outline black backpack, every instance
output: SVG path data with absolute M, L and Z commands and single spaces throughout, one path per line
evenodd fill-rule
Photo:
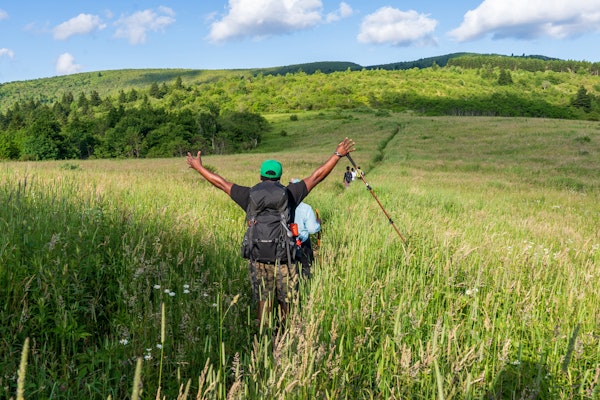
M 242 256 L 250 260 L 269 263 L 279 260 L 285 263 L 290 263 L 295 259 L 294 248 L 294 240 L 288 224 L 294 219 L 288 199 L 288 189 L 276 181 L 263 181 L 250 189 L 250 198 L 246 214 L 246 220 L 248 227 L 242 243 Z
M 350 171 L 346 171 L 344 174 L 344 180 L 347 182 L 351 182 L 352 180 L 352 173 Z

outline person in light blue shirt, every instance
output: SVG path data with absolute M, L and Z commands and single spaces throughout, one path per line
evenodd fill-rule
M 298 238 L 301 242 L 301 250 L 299 260 L 302 265 L 302 277 L 310 278 L 312 274 L 312 266 L 314 259 L 314 253 L 310 239 L 310 234 L 314 234 L 320 231 L 321 227 L 321 221 L 316 216 L 311 206 L 304 202 L 300 202 L 295 209 L 295 217 L 294 221 L 298 226 Z M 300 181 L 297 179 L 291 179 L 289 183 L 296 183 Z

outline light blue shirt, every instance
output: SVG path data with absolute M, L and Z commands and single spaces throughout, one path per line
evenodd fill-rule
M 295 218 L 294 222 L 298 225 L 298 230 L 299 234 L 298 237 L 303 243 L 309 238 L 309 234 L 313 234 L 319 232 L 321 228 L 320 223 L 317 221 L 316 216 L 311 206 L 301 201 L 298 205 L 295 211 Z

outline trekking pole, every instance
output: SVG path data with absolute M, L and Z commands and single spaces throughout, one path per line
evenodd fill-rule
M 405 244 L 406 240 L 401 233 L 390 216 L 381 203 L 375 194 L 372 188 L 363 176 L 365 175 L 361 173 L 360 176 L 361 180 L 365 183 L 367 189 L 371 194 L 378 204 L 388 219 L 389 223 L 391 224 L 398 235 Z M 346 156 L 356 170 L 358 169 L 357 165 L 351 157 L 349 153 Z
M 317 253 L 317 257 L 319 261 L 319 264 L 321 264 L 321 240 L 323 228 L 321 219 L 320 218 L 319 208 L 315 208 L 316 218 L 319 223 L 321 227 L 317 233 L 317 243 L 315 252 Z

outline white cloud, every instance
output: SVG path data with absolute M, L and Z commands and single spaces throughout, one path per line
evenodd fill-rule
M 159 7 L 157 11 L 149 10 L 140 11 L 128 16 L 121 17 L 115 24 L 117 27 L 115 37 L 128 39 L 131 44 L 142 44 L 146 42 L 147 34 L 148 30 L 153 32 L 162 31 L 167 27 L 175 22 L 175 14 L 173 10 L 167 7 Z
M 62 53 L 58 58 L 55 65 L 56 72 L 60 75 L 64 75 L 76 73 L 81 71 L 82 67 L 81 65 L 75 63 L 74 57 L 69 53 Z
M 11 50 L 7 48 L 0 48 L 0 58 L 5 56 L 9 58 L 9 59 L 13 59 L 14 57 L 14 52 Z
M 322 0 L 304 0 L 300 1 L 280 0 L 229 0 L 229 6 L 228 13 L 222 19 L 212 23 L 209 39 L 215 42 L 223 42 L 229 40 L 248 36 L 256 38 L 266 37 L 277 34 L 283 34 L 305 29 L 318 25 L 322 22 Z
M 87 34 L 95 30 L 103 30 L 107 25 L 103 23 L 101 18 L 95 15 L 83 13 L 57 26 L 53 30 L 54 38 L 60 40 L 64 40 L 74 35 L 78 35 Z
M 361 23 L 360 31 L 357 37 L 358 41 L 363 43 L 390 44 L 397 46 L 422 45 L 436 44 L 436 39 L 432 36 L 438 22 L 425 14 L 420 14 L 413 10 L 405 11 L 390 7 L 382 7 L 374 13 L 366 16 Z
M 327 14 L 326 21 L 329 22 L 334 22 L 347 17 L 351 16 L 354 12 L 351 6 L 344 2 L 341 2 L 340 5 L 339 9 L 332 13 Z
M 0 20 L 7 19 L 8 19 L 8 13 L 5 11 L 1 9 L 0 10 Z
M 468 11 L 464 16 L 462 24 L 457 28 L 449 32 L 450 36 L 460 41 L 474 40 L 490 34 L 496 39 L 509 37 L 521 39 L 528 39 L 545 36 L 558 39 L 576 36 L 588 32 L 600 32 L 600 0 L 572 0 L 568 1 L 558 0 L 485 0 L 476 9 Z

